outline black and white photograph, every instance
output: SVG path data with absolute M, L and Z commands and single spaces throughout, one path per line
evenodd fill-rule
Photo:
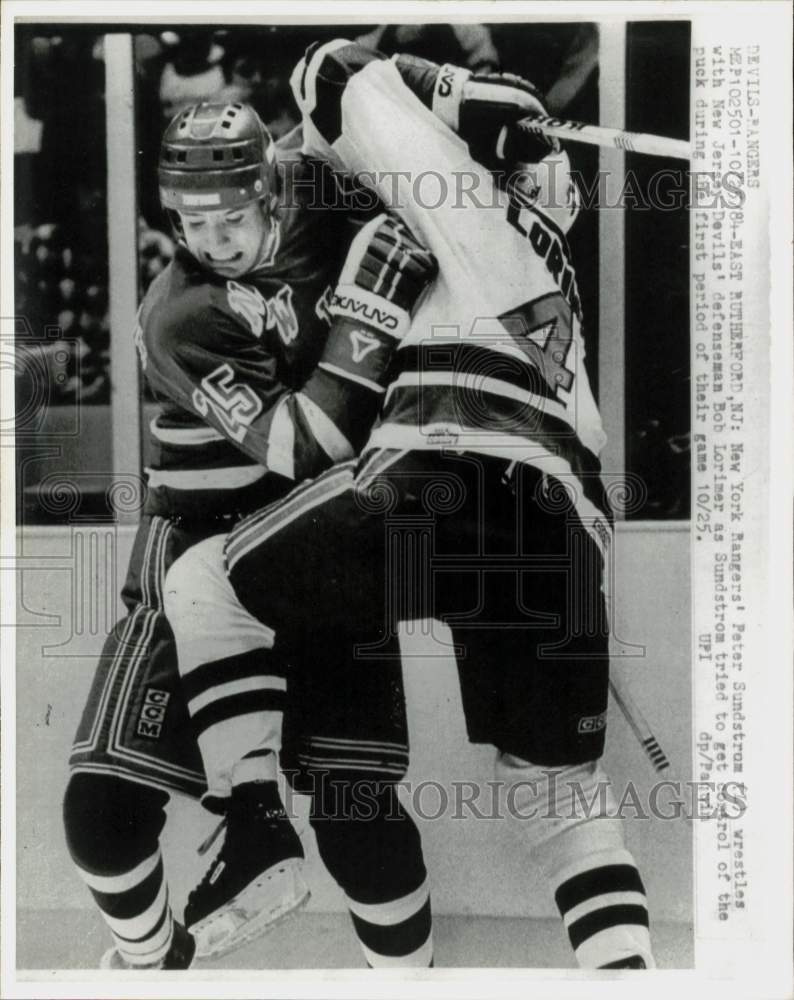
M 560 985 L 627 996 L 680 982 L 705 994 L 723 979 L 738 996 L 789 996 L 791 895 L 790 382 L 790 273 L 774 271 L 791 245 L 791 12 L 782 4 L 385 4 L 114 5 L 17 3 L 3 16 L 3 419 L 3 971 L 5 996 L 217 996 L 244 983 L 270 997 L 298 970 L 290 995 L 414 995 L 419 985 L 453 996 L 551 995 Z M 768 528 L 782 481 L 779 552 Z

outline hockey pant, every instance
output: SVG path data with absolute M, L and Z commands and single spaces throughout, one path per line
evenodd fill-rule
M 72 751 L 71 776 L 64 799 L 64 819 L 68 849 L 77 868 L 109 926 L 120 955 L 132 966 L 156 966 L 168 952 L 173 932 L 173 914 L 165 879 L 159 841 L 170 791 L 197 797 L 206 790 L 203 767 L 179 681 L 173 635 L 163 612 L 163 580 L 168 567 L 183 552 L 206 536 L 207 532 L 186 531 L 167 518 L 146 515 L 139 526 L 122 596 L 128 611 L 106 641 Z M 409 817 L 401 824 L 392 825 L 377 850 L 367 845 L 379 844 L 376 827 L 342 822 L 317 835 L 323 858 L 352 901 L 363 895 L 345 863 L 342 832 L 349 827 L 358 846 L 353 856 L 369 857 L 359 876 L 371 889 L 363 904 L 376 907 L 399 902 L 398 915 L 426 893 L 420 843 Z M 403 919 L 385 923 L 386 931 L 374 940 L 366 935 L 366 921 L 358 929 L 363 945 L 372 951 L 371 964 L 378 964 L 379 947 L 388 961 L 402 961 L 419 948 L 416 958 L 423 965 L 429 945 L 429 930 L 418 946 L 413 926 L 430 917 L 423 903 Z M 375 860 L 379 851 L 386 856 L 395 851 L 395 862 L 385 872 Z M 384 918 L 374 911 L 376 928 Z M 408 932 L 398 926 L 409 920 Z M 391 692 L 399 702 L 400 691 Z
M 239 623 L 247 612 L 252 644 L 259 628 L 266 674 L 275 669 L 289 678 L 312 675 L 306 665 L 333 648 L 344 691 L 350 673 L 363 681 L 395 670 L 397 625 L 403 619 L 436 618 L 449 624 L 455 647 L 469 739 L 494 744 L 522 782 L 527 768 L 594 769 L 604 746 L 608 675 L 608 631 L 601 583 L 601 553 L 564 490 L 532 468 L 474 455 L 393 452 L 371 455 L 358 472 L 342 466 L 295 490 L 283 502 L 241 522 L 229 536 L 224 552 L 230 586 L 223 581 L 223 566 L 215 540 L 198 547 L 175 567 L 174 591 L 191 579 L 197 592 L 213 587 L 215 641 L 230 620 Z M 587 966 L 607 966 L 636 955 L 651 964 L 645 891 L 617 821 L 588 822 L 586 816 L 561 829 L 551 823 L 535 832 L 529 845 L 553 887 L 579 962 Z M 222 783 L 226 771 L 256 743 L 256 722 L 249 716 L 246 730 L 229 718 L 214 742 L 216 757 L 204 755 L 206 770 Z M 180 666 L 187 674 L 201 668 L 206 641 L 199 607 L 193 617 L 178 599 L 172 619 L 180 646 Z M 323 767 L 322 741 L 302 764 L 310 769 Z M 331 691 L 336 681 L 325 672 L 321 680 Z M 351 761 L 366 749 L 351 746 Z M 372 747 L 383 752 L 383 735 Z

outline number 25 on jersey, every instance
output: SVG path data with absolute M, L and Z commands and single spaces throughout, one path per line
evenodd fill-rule
M 234 381 L 234 372 L 230 365 L 225 363 L 218 367 L 201 381 L 201 387 L 194 390 L 192 400 L 194 407 L 201 416 L 207 419 L 214 417 L 228 436 L 238 443 L 243 441 L 248 427 L 263 410 L 263 402 L 248 384 Z

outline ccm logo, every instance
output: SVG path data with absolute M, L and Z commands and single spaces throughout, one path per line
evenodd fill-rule
M 148 688 L 145 695 L 143 706 L 141 710 L 137 726 L 137 734 L 152 739 L 156 739 L 160 737 L 168 703 L 170 696 L 169 692 L 153 688 Z
M 606 722 L 606 713 L 604 712 L 596 716 L 580 718 L 578 725 L 578 733 L 583 734 L 594 733 L 604 729 Z

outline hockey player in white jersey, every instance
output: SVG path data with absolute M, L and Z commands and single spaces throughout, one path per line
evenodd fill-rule
M 310 671 L 312 651 L 332 645 L 350 651 L 369 672 L 387 665 L 400 619 L 433 617 L 447 622 L 462 653 L 458 665 L 469 739 L 497 747 L 496 776 L 507 783 L 522 814 L 538 817 L 522 826 L 527 851 L 552 888 L 578 963 L 585 968 L 643 968 L 653 965 L 643 884 L 607 796 L 595 796 L 599 809 L 583 810 L 606 779 L 600 764 L 605 739 L 608 673 L 608 626 L 603 583 L 612 523 L 599 474 L 603 431 L 585 372 L 579 295 L 565 235 L 577 214 L 576 198 L 563 151 L 523 147 L 516 120 L 539 105 L 528 86 L 514 79 L 476 79 L 460 69 L 396 57 L 388 61 L 343 40 L 309 51 L 291 79 L 303 116 L 308 151 L 353 174 L 360 173 L 420 236 L 439 262 L 440 278 L 420 305 L 400 348 L 378 421 L 356 469 L 332 470 L 234 528 L 222 551 L 218 541 L 197 546 L 169 573 L 167 610 L 176 633 L 183 676 L 207 667 L 204 621 L 218 634 L 232 620 L 274 670 Z M 222 739 L 204 760 L 209 782 L 219 781 L 250 748 L 250 737 L 230 721 Z M 447 199 L 430 208 L 417 196 L 417 179 L 433 173 L 447 185 Z M 386 544 L 387 532 L 400 548 L 421 553 L 419 572 L 409 570 Z M 467 204 L 453 198 L 460 177 L 478 194 Z M 350 315 L 366 308 L 366 300 L 350 295 Z M 300 762 L 310 772 L 324 763 L 320 758 Z M 263 643 L 262 623 L 274 636 Z

